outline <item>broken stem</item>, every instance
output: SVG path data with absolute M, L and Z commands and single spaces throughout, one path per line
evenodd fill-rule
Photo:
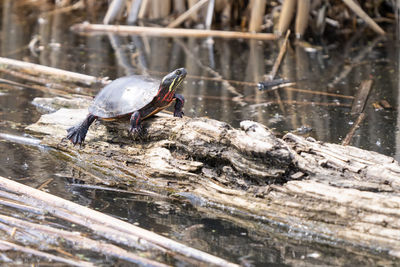
M 289 29 L 286 33 L 286 35 L 281 47 L 277 58 L 270 73 L 267 77 L 267 80 L 273 80 L 279 68 L 284 55 L 285 55 L 286 52 L 288 39 L 290 34 L 290 30 Z

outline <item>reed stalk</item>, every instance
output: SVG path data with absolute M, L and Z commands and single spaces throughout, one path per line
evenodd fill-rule
M 301 38 L 303 35 L 308 25 L 309 16 L 310 8 L 310 0 L 300 0 L 302 1 L 298 1 L 296 19 L 295 30 L 295 34 L 297 38 Z
M 197 11 L 205 5 L 209 0 L 202 0 L 198 2 L 185 12 L 169 24 L 168 23 L 167 28 L 174 28 L 178 26 L 182 23 L 187 19 L 197 13 Z
M 362 19 L 366 22 L 369 27 L 379 34 L 384 35 L 385 33 L 385 31 L 370 17 L 364 12 L 360 6 L 356 4 L 353 0 L 342 0 L 348 7 Z
M 294 11 L 296 6 L 297 0 L 285 0 L 283 3 L 278 25 L 277 34 L 280 35 L 287 30 L 293 17 Z
M 261 30 L 261 26 L 263 21 L 263 17 L 265 12 L 266 2 L 266 0 L 254 0 L 250 3 L 252 3 L 251 8 L 251 15 L 249 25 L 249 31 L 252 32 L 258 32 Z

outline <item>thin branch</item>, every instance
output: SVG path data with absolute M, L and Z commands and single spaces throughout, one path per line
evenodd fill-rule
M 47 180 L 36 189 L 41 190 L 44 188 L 54 180 L 55 179 L 51 178 Z
M 345 146 L 349 145 L 354 135 L 356 130 L 360 127 L 360 125 L 364 119 L 365 117 L 365 113 L 363 112 L 361 113 L 360 113 L 356 121 L 353 125 L 349 132 L 346 136 L 344 140 L 343 140 L 341 144 Z
M 28 74 L 22 73 L 19 71 L 12 70 L 8 69 L 1 69 L 0 67 L 0 72 L 6 73 L 7 74 L 21 79 L 39 84 L 44 85 L 47 87 L 60 90 L 65 89 L 66 85 L 64 83 L 64 85 L 57 83 L 56 83 L 53 81 L 42 77 L 34 76 Z
M 66 13 L 77 9 L 81 9 L 84 8 L 84 0 L 81 0 L 77 2 L 69 6 L 68 6 L 57 8 L 53 10 L 46 12 L 41 13 L 41 16 L 44 17 L 48 16 L 62 13 Z
M 35 73 L 35 74 L 39 73 L 47 75 L 54 76 L 64 81 L 73 81 L 83 83 L 89 85 L 103 81 L 101 79 L 91 76 L 74 72 L 64 70 L 27 62 L 6 58 L 0 56 L 0 68 L 10 68 L 14 69 L 21 70 L 28 73 Z
M 193 14 L 195 13 L 206 4 L 209 0 L 202 0 L 198 2 L 185 12 L 169 24 L 168 23 L 167 28 L 174 28 L 178 26 L 182 23 Z
M 286 33 L 286 35 L 281 47 L 277 58 L 270 73 L 267 78 L 269 80 L 273 80 L 280 66 L 282 60 L 286 52 L 288 39 L 290 35 L 290 31 L 289 29 Z
M 5 250 L 10 249 L 28 254 L 30 254 L 41 257 L 46 258 L 49 260 L 60 262 L 75 266 L 84 266 L 82 267 L 89 266 L 94 266 L 91 262 L 80 261 L 69 259 L 43 252 L 30 248 L 18 245 L 17 244 L 2 240 L 0 240 L 0 242 L 1 250 Z
M 364 111 L 365 105 L 371 90 L 372 86 L 372 80 L 363 80 L 359 88 L 353 101 L 353 104 L 351 112 L 352 115 L 359 114 Z
M 196 38 L 215 37 L 225 38 L 244 39 L 272 40 L 277 40 L 277 35 L 270 33 L 251 33 L 245 32 L 227 31 L 211 30 L 189 29 L 182 29 L 154 27 L 129 26 L 125 25 L 113 25 L 93 24 L 83 23 L 81 24 L 76 24 L 71 27 L 71 30 L 77 32 L 94 32 L 103 34 L 109 32 L 113 32 L 121 34 L 137 34 L 153 36 L 170 37 L 192 37 Z
M 367 23 L 369 27 L 379 34 L 383 35 L 386 33 L 385 32 L 372 18 L 368 16 L 363 9 L 352 0 L 342 0 L 348 7 L 362 19 Z
M 2 205 L 10 207 L 24 211 L 26 211 L 37 214 L 42 214 L 43 212 L 38 208 L 32 207 L 28 205 L 22 204 L 16 201 L 5 200 L 5 199 L 0 198 L 0 205 Z

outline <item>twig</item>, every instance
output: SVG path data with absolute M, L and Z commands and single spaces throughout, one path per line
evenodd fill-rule
M 285 55 L 286 52 L 288 39 L 290 34 L 290 30 L 289 29 L 286 33 L 286 35 L 281 47 L 277 58 L 270 73 L 269 74 L 266 78 L 269 80 L 273 80 L 279 68 L 284 55 Z
M 93 24 L 84 23 L 80 24 L 76 24 L 71 27 L 72 30 L 76 32 L 93 32 L 100 33 L 113 32 L 121 34 L 137 34 L 155 36 L 163 36 L 188 37 L 202 38 L 209 37 L 232 38 L 239 39 L 248 39 L 271 40 L 276 40 L 277 38 L 276 34 L 266 33 L 250 33 L 246 32 L 226 31 L 210 30 L 188 29 L 163 28 L 157 27 L 125 26 L 127 25 L 113 25 Z
M 364 10 L 352 0 L 341 0 L 362 19 L 367 23 L 369 27 L 379 34 L 383 35 L 385 32 L 379 25 L 364 12 Z
M 87 75 L 69 71 L 59 69 L 22 61 L 1 57 L 0 58 L 0 68 L 11 68 L 15 69 L 29 73 L 35 73 L 35 74 L 39 73 L 47 75 L 54 76 L 63 81 L 73 81 L 83 83 L 89 85 L 100 82 L 103 82 L 102 79 Z
M 55 179 L 51 178 L 47 180 L 36 189 L 41 190 L 54 180 Z
M 135 236 L 142 240 L 176 253 L 210 264 L 221 266 L 237 266 L 237 265 L 220 258 L 187 246 L 152 232 L 93 210 L 58 197 L 2 177 L 0 177 L 0 187 L 8 191 L 18 193 L 22 195 L 29 201 L 42 203 L 41 207 L 51 213 L 66 211 L 68 211 L 70 215 L 80 216 L 83 220 L 92 221 L 104 227 L 111 228 L 115 234 L 119 232 L 122 238 L 126 239 L 126 236 Z
M 28 88 L 38 90 L 47 93 L 49 93 L 57 95 L 63 95 L 64 97 L 68 97 L 71 95 L 67 92 L 43 86 L 30 84 L 26 84 L 20 83 L 6 79 L 0 78 L 0 83 L 4 83 L 15 86 L 24 88 Z M 4 69 L 0 69 L 0 72 L 4 72 L 5 71 Z
M 68 241 L 74 244 L 74 247 L 81 249 L 87 249 L 104 255 L 113 257 L 125 260 L 136 264 L 148 266 L 152 266 L 165 267 L 166 265 L 137 255 L 133 253 L 121 248 L 116 246 L 102 241 L 94 240 L 77 233 L 59 229 L 49 226 L 25 221 L 20 219 L 3 215 L 0 215 L 0 221 L 10 226 L 19 228 L 26 233 L 28 230 L 33 231 L 37 231 L 41 233 L 41 235 L 47 236 L 50 238 L 56 238 Z
M 353 101 L 353 107 L 352 105 L 351 115 L 359 114 L 364 111 L 365 105 L 372 87 L 372 80 L 363 80 L 359 88 Z
M 193 14 L 195 13 L 206 4 L 209 0 L 202 0 L 198 2 L 185 12 L 173 21 L 167 25 L 167 28 L 174 28 L 178 26 L 183 22 L 189 17 Z
M 342 104 L 334 102 L 317 102 L 307 101 L 287 100 L 283 100 L 279 101 L 271 101 L 260 103 L 255 104 L 248 106 L 253 108 L 259 106 L 268 106 L 272 104 L 280 105 L 282 104 L 293 105 L 308 106 L 306 105 L 313 106 L 328 106 L 343 107 L 347 107 L 347 108 L 351 106 L 350 104 Z
M 0 69 L 0 72 L 2 72 L 15 77 L 32 82 L 39 84 L 44 85 L 49 88 L 56 89 L 65 89 L 66 87 L 65 85 L 57 84 L 59 83 L 54 83 L 54 81 L 40 77 L 30 75 L 26 74 L 16 71 L 8 69 Z
M 39 139 L 27 137 L 20 136 L 11 134 L 5 133 L 0 132 L 0 138 L 3 139 L 13 142 L 26 145 L 39 146 L 41 146 L 40 142 L 42 142 Z
M 68 252 L 64 250 L 59 247 L 52 247 L 52 249 L 53 249 L 61 254 L 62 254 L 69 257 L 75 257 L 70 253 L 68 253 Z
M 286 52 L 288 39 L 290 35 L 290 30 L 287 30 L 286 35 L 281 47 L 277 58 L 269 75 L 267 75 L 266 79 L 271 81 L 272 80 L 273 80 L 279 68 L 284 55 L 285 55 Z M 278 91 L 276 90 L 275 89 L 274 93 L 277 100 L 280 108 L 283 113 L 285 110 L 280 96 Z
M 160 197 L 161 195 L 155 193 L 138 191 L 131 191 L 115 188 L 102 186 L 86 184 L 71 184 L 68 186 L 74 187 L 85 188 L 83 189 L 98 190 L 109 191 L 121 193 L 136 195 L 149 196 L 153 196 Z
M 15 86 L 20 87 L 26 88 L 25 87 L 27 86 L 24 84 L 13 81 L 1 78 L 0 79 L 0 83 L 4 83 Z M 2 71 L 1 68 L 0 71 Z
M 43 252 L 30 248 L 21 246 L 14 243 L 8 242 L 9 241 L 0 240 L 0 244 L 2 247 L 2 249 L 7 248 L 25 253 L 30 254 L 41 257 L 51 260 L 75 266 L 94 266 L 92 263 L 83 261 L 79 261 L 65 258 L 57 256 L 47 253 Z
M 361 113 L 360 113 L 356 121 L 345 138 L 342 142 L 341 144 L 345 146 L 349 145 L 353 137 L 355 132 L 359 127 L 361 123 L 364 119 L 365 117 L 365 113 L 363 112 Z
M 364 108 L 365 110 L 365 105 L 372 87 L 372 80 L 364 80 L 361 84 L 359 89 L 353 101 L 353 103 L 351 113 L 352 115 L 359 114 L 357 119 L 348 133 L 342 143 L 342 145 L 349 145 L 354 134 L 356 130 L 364 119 L 365 117 Z
M 53 10 L 46 12 L 41 13 L 41 16 L 44 17 L 57 14 L 69 12 L 74 10 L 83 8 L 84 7 L 84 3 L 82 2 L 85 0 L 81 0 L 69 6 L 61 7 L 62 8 L 57 8 Z
M 304 89 L 295 88 L 291 87 L 284 87 L 284 90 L 297 92 L 309 94 L 321 95 L 334 97 L 339 98 L 350 99 L 354 99 L 354 96 L 345 95 L 332 93 L 320 91 L 315 91 Z
M 22 204 L 15 201 L 11 201 L 0 198 L 0 204 L 6 206 L 21 210 L 26 211 L 37 214 L 42 214 L 43 212 L 38 208 L 37 208 L 27 205 Z

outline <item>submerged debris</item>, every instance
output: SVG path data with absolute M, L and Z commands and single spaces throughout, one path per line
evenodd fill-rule
M 290 86 L 294 84 L 288 80 L 284 79 L 273 79 L 275 80 L 259 82 L 257 85 L 257 86 L 260 91 L 263 90 L 271 90 L 276 89 L 287 86 Z

